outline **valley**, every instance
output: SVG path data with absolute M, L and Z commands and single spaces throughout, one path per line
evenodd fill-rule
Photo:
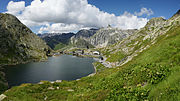
M 146 101 L 176 101 L 180 100 L 180 75 L 179 77 L 180 69 L 180 10 L 169 19 L 165 19 L 161 17 L 150 19 L 144 27 L 140 29 L 135 29 L 123 30 L 109 26 L 105 28 L 82 30 L 78 31 L 76 34 L 72 33 L 49 33 L 37 36 L 17 19 L 17 18 L 12 15 L 6 14 L 0 14 L 0 41 L 1 45 L 0 56 L 0 70 L 2 71 L 7 68 L 6 65 L 12 65 L 23 64 L 33 62 L 47 61 L 48 57 L 58 54 L 62 54 L 57 57 L 49 57 L 49 59 L 56 58 L 66 58 L 64 54 L 68 54 L 67 56 L 71 55 L 71 59 L 66 59 L 62 64 L 68 64 L 75 65 L 80 68 L 77 72 L 84 69 L 88 71 L 90 71 L 84 75 L 74 79 L 57 79 L 61 77 L 57 77 L 52 80 L 63 80 L 60 82 L 50 82 L 50 80 L 44 81 L 38 84 L 28 83 L 23 84 L 19 83 L 11 88 L 7 90 L 8 86 L 5 74 L 4 72 L 0 72 L 0 86 L 1 95 L 7 96 L 2 101 L 24 101 L 31 100 L 29 101 L 59 100 L 59 99 L 63 100 L 74 101 L 78 100 L 83 101 L 123 101 L 130 100 L 137 101 L 141 100 Z M 72 55 L 79 56 L 75 60 L 76 62 L 71 61 L 73 57 Z M 55 69 L 50 75 L 52 75 L 61 70 Z M 98 59 L 95 63 L 90 57 Z M 48 73 L 42 75 L 48 74 L 52 69 L 47 69 Z M 90 62 L 86 61 L 86 59 L 90 59 Z M 80 66 L 82 62 L 82 61 L 86 62 Z M 13 76 L 17 76 L 15 71 Z M 38 77 L 32 72 L 33 76 Z M 70 67 L 71 66 L 65 66 L 64 68 Z M 68 70 L 75 71 L 71 68 Z M 57 64 L 61 61 L 57 60 Z M 89 75 L 94 72 L 96 74 Z M 56 60 L 51 61 L 56 63 Z M 46 66 L 47 62 L 44 62 Z M 41 66 L 45 69 L 45 66 Z M 87 69 L 88 67 L 92 70 Z M 39 67 L 33 66 L 35 68 Z M 66 75 L 65 77 L 70 77 Z M 86 63 L 88 62 L 89 66 Z

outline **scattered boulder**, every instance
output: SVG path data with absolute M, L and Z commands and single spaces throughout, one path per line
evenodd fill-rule
M 7 95 L 2 94 L 0 96 L 0 101 L 1 101 L 8 96 L 5 96 Z

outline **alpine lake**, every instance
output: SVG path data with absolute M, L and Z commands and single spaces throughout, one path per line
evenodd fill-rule
M 13 66 L 8 66 L 5 72 L 6 74 L 6 78 L 8 82 L 9 87 L 16 86 L 17 86 L 24 83 L 37 83 L 41 81 L 41 80 L 46 81 L 66 80 L 71 81 L 69 80 L 74 80 L 79 79 L 95 72 L 95 71 L 94 67 L 92 63 L 95 61 L 93 58 L 83 57 L 84 58 L 68 55 L 60 55 L 62 56 L 53 57 L 49 57 L 47 61 L 43 62 L 33 62 L 25 64 L 21 64 Z

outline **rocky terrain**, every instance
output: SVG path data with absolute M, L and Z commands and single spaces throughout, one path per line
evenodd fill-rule
M 88 29 L 84 29 L 79 31 L 75 34 L 76 35 L 71 38 L 71 42 L 69 43 L 71 43 L 73 47 L 81 48 L 85 48 L 89 47 L 90 48 L 94 48 L 94 46 L 89 42 L 89 38 L 93 36 L 95 33 L 96 35 L 96 32 L 100 29 L 92 29 L 86 30 Z
M 96 32 L 100 29 L 92 29 L 94 28 L 88 30 L 86 29 L 85 29 L 78 31 L 74 37 L 77 38 L 81 38 L 87 40 L 92 36 L 95 34 L 96 34 Z
M 131 35 L 137 31 L 138 30 L 122 30 L 117 28 L 113 28 L 109 26 L 110 27 L 104 28 L 102 28 L 95 33 L 97 34 L 95 34 L 91 37 L 90 38 L 88 41 L 90 43 L 96 47 L 96 48 L 105 47 L 109 45 L 115 44 L 116 42 L 120 41 L 125 38 Z
M 5 65 L 12 65 L 24 63 L 32 61 L 40 61 L 45 60 L 47 59 L 47 55 L 50 53 L 51 49 L 47 46 L 45 42 L 37 36 L 28 28 L 18 20 L 15 16 L 8 14 L 4 14 L 0 13 L 0 71 L 3 70 L 2 66 Z M 2 72 L 0 72 L 0 86 L 1 88 L 4 81 L 5 81 L 3 77 L 5 74 Z
M 156 18 L 152 18 L 146 25 L 146 26 L 135 32 L 135 33 L 121 41 L 118 42 L 113 45 L 103 48 L 99 49 L 107 56 L 108 59 L 106 59 L 110 62 L 119 66 L 120 65 L 122 65 L 128 62 L 134 58 L 132 57 L 138 56 L 138 54 L 139 54 L 145 50 L 149 48 L 149 47 L 157 42 L 157 38 L 165 34 L 166 33 L 175 26 L 178 26 L 180 21 L 180 17 L 179 13 L 180 11 L 178 11 L 173 17 L 167 20 L 163 19 L 162 17 Z
M 86 43 L 86 44 L 82 44 L 86 46 L 83 47 L 85 47 L 89 45 L 96 47 L 96 48 L 105 47 L 109 45 L 111 45 L 131 35 L 137 31 L 138 30 L 122 30 L 117 28 L 113 28 L 110 26 L 106 27 L 108 28 L 93 29 L 87 30 L 80 30 L 75 36 L 71 38 L 71 43 L 73 44 L 80 43 L 78 42 L 83 40 L 84 43 Z M 77 46 L 77 47 L 82 45 L 75 45 Z

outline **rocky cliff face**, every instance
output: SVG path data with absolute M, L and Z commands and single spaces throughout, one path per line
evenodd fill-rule
M 88 29 L 84 29 L 79 31 L 75 34 L 76 35 L 71 38 L 71 43 L 74 47 L 83 48 L 90 47 L 88 48 L 92 48 L 95 47 L 91 44 L 90 43 L 88 40 L 89 40 L 89 38 L 95 34 L 97 34 L 95 33 L 99 30 L 97 29 L 92 29 L 86 30 Z
M 88 41 L 93 45 L 97 47 L 97 48 L 101 47 L 105 47 L 109 45 L 111 45 L 131 35 L 137 31 L 138 30 L 121 30 L 117 28 L 113 28 L 109 27 L 107 28 L 102 28 L 95 33 L 97 34 L 95 34 L 91 37 L 90 38 Z
M 0 12 L 0 63 L 1 65 L 12 64 L 17 64 L 26 62 L 30 61 L 43 60 L 47 59 L 47 56 L 50 51 L 50 49 L 42 39 L 41 39 L 37 36 L 28 28 L 18 20 L 15 16 L 8 14 L 1 14 Z
M 71 43 L 73 44 L 77 44 L 77 45 L 75 46 L 80 47 L 85 47 L 89 46 L 98 48 L 101 47 L 105 47 L 109 45 L 111 45 L 131 35 L 137 31 L 138 30 L 121 30 L 117 28 L 113 28 L 109 27 L 107 28 L 96 29 L 84 30 L 80 30 L 76 35 L 71 38 Z M 82 39 L 84 43 L 85 43 L 87 44 L 80 45 L 78 44 L 76 43 L 80 43 L 79 41 L 83 42 L 82 41 Z
M 88 30 L 84 29 L 79 31 L 78 31 L 75 36 L 75 38 L 82 38 L 86 40 L 88 39 L 95 34 L 96 34 L 96 32 L 100 29 L 90 29 Z

